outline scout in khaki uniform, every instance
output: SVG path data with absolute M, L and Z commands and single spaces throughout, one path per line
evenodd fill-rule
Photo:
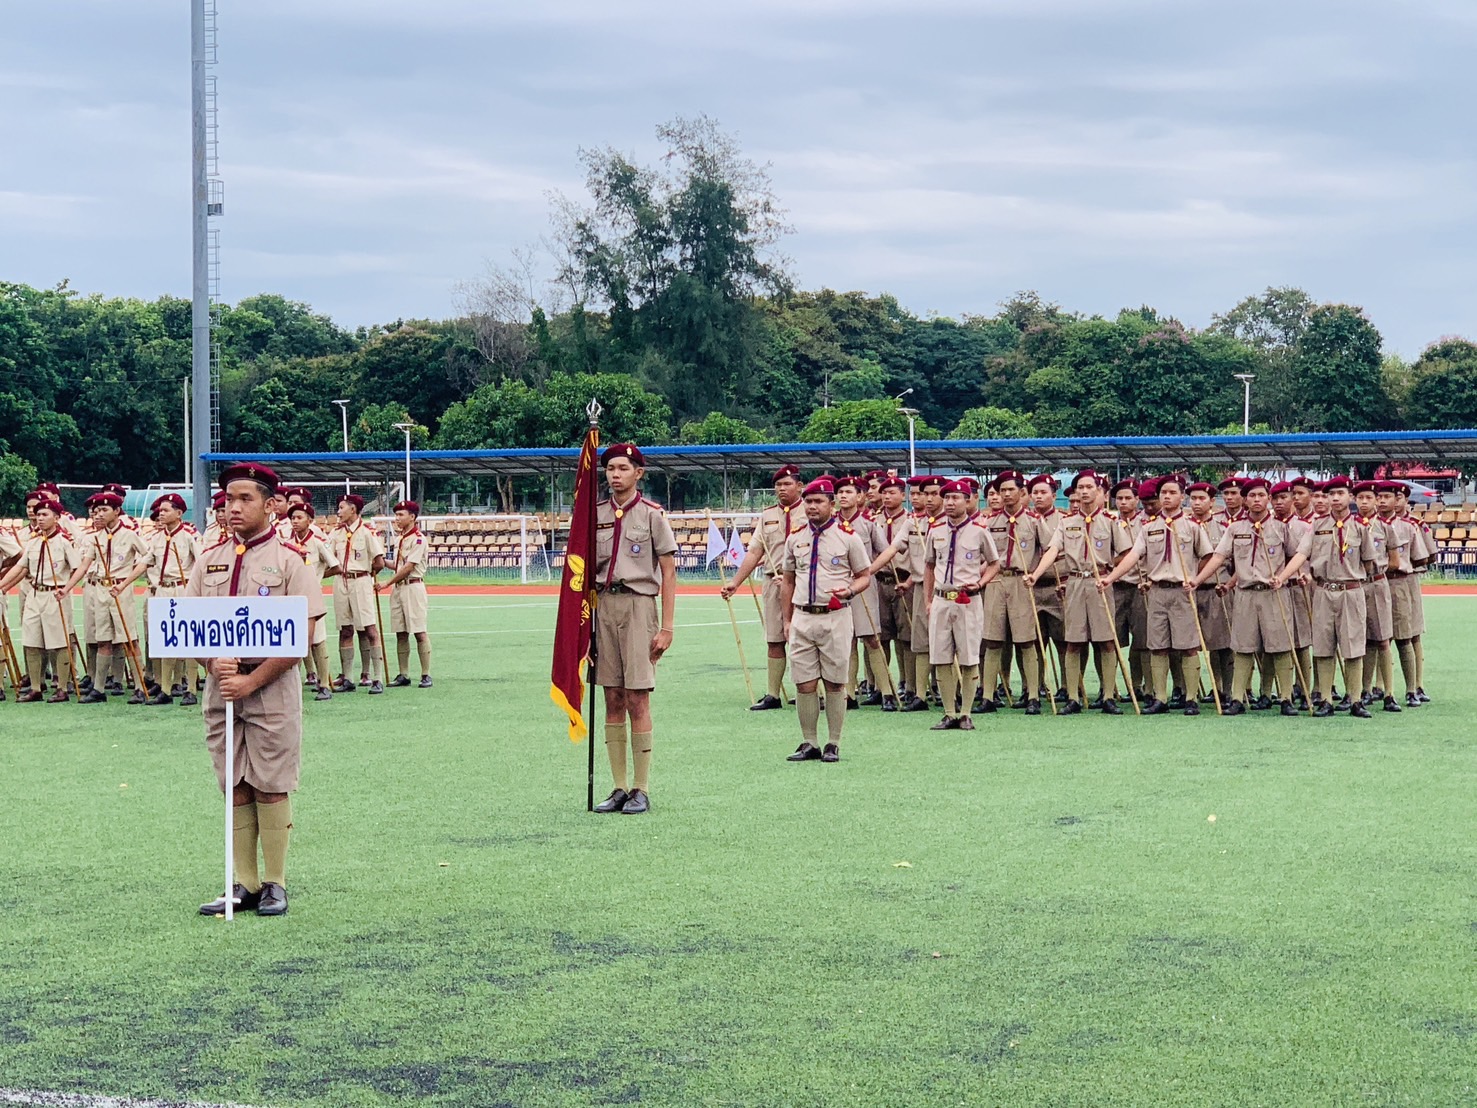
M 594 811 L 604 813 L 643 814 L 649 810 L 649 777 L 653 738 L 650 697 L 655 685 L 656 666 L 672 645 L 675 614 L 677 541 L 661 506 L 640 496 L 639 485 L 645 473 L 644 454 L 633 444 L 615 444 L 602 451 L 601 462 L 610 496 L 596 505 L 595 626 L 595 683 L 605 689 L 605 741 L 613 779 L 613 791 Z M 630 749 L 630 787 L 628 792 L 627 745 Z
M 1420 577 L 1439 555 L 1439 546 L 1429 525 L 1411 514 L 1409 508 L 1409 486 L 1399 481 L 1386 481 L 1383 486 L 1394 496 L 1394 517 L 1409 525 L 1414 532 L 1414 541 L 1409 551 L 1413 576 L 1402 579 L 1404 586 L 1392 586 L 1392 597 L 1397 588 L 1404 591 L 1403 611 L 1397 617 L 1396 638 L 1410 631 L 1411 672 L 1415 685 L 1412 695 L 1408 690 L 1406 705 L 1413 707 L 1431 702 L 1423 687 L 1424 658 L 1422 640 L 1425 627 Z M 1407 666 L 1406 654 L 1401 652 L 1402 672 Z M 1408 616 L 1408 624 L 1400 615 Z
M 1399 513 L 1400 498 L 1408 489 L 1402 482 L 1382 481 L 1376 485 L 1377 510 L 1381 523 L 1394 537 L 1389 548 L 1395 552 L 1386 573 L 1391 597 L 1392 631 L 1406 690 L 1405 702 L 1407 707 L 1419 707 L 1423 701 L 1419 697 L 1414 645 L 1424 630 L 1419 571 L 1434 555 L 1434 548 L 1427 546 L 1419 521 Z
M 320 580 L 334 576 L 340 571 L 337 557 L 330 543 L 314 524 L 315 510 L 310 502 L 298 501 L 289 510 L 289 519 L 293 529 L 288 541 L 303 551 L 304 562 L 310 571 Z M 327 701 L 332 699 L 329 676 L 331 672 L 327 649 L 326 619 L 314 620 L 310 645 L 310 659 L 304 659 L 304 665 L 309 671 L 305 684 L 315 690 L 314 701 Z
M 364 499 L 356 494 L 345 494 L 339 499 L 338 516 L 341 528 L 332 541 L 340 572 L 334 579 L 334 607 L 339 633 L 340 677 L 332 686 L 333 692 L 353 692 L 357 686 L 351 681 L 356 631 L 359 639 L 361 662 L 361 683 L 368 683 L 368 693 L 377 694 L 385 691 L 380 677 L 382 644 L 378 632 L 375 574 L 384 568 L 384 547 L 377 533 L 361 519 Z
M 89 570 L 93 589 L 84 595 L 84 603 L 92 606 L 92 623 L 97 645 L 97 668 L 104 676 L 114 669 L 115 659 L 126 667 L 128 653 L 137 646 L 131 583 L 146 570 L 149 558 L 148 550 L 138 531 L 124 527 L 120 519 L 122 499 L 114 492 L 101 492 L 88 499 L 88 506 L 95 508 L 95 529 L 86 539 L 93 557 Z M 81 703 L 107 702 L 107 691 L 95 687 L 81 699 Z M 128 704 L 145 704 L 151 690 L 136 688 Z
M 932 672 L 928 633 L 928 607 L 922 590 L 928 533 L 942 518 L 941 477 L 922 475 L 910 479 L 913 495 L 914 511 L 908 535 L 906 552 L 899 555 L 898 593 L 907 598 L 909 622 L 909 652 L 911 663 L 909 686 L 910 695 L 901 707 L 904 712 L 927 712 Z
M 1034 589 L 1035 604 L 1043 639 L 1048 650 L 1055 649 L 1062 668 L 1058 672 L 1065 672 L 1065 651 L 1063 598 L 1058 591 L 1062 583 L 1052 574 L 1046 579 L 1038 579 Z M 1052 474 L 1041 474 L 1028 479 L 1028 491 L 1032 510 L 1038 518 L 1038 528 L 1042 554 L 1066 514 L 1057 507 L 1056 499 L 1059 483 Z M 1070 511 L 1078 511 L 1078 491 L 1074 488 L 1068 491 Z M 1043 658 L 1041 664 L 1043 683 L 1048 669 L 1048 659 Z M 1103 659 L 1098 657 L 1099 677 L 1103 674 Z M 1066 696 L 1065 690 L 1058 690 L 1059 695 Z M 1108 665 L 1114 664 L 1109 654 Z
M 1224 505 L 1224 511 L 1216 513 L 1222 526 L 1240 517 L 1245 512 L 1244 497 L 1245 485 L 1251 479 L 1238 474 L 1223 480 L 1215 488 L 1221 495 Z
M 18 531 L 8 526 L 0 525 L 0 574 L 6 572 L 19 562 L 24 552 Z M 9 636 L 8 613 L 8 595 L 0 591 L 0 628 L 4 629 L 5 636 Z M 2 683 L 0 683 L 0 701 L 6 699 Z
M 1122 715 L 1116 701 L 1117 662 L 1115 592 L 1107 578 L 1110 571 L 1125 559 L 1134 544 L 1129 532 L 1108 514 L 1103 483 L 1095 472 L 1078 473 L 1072 484 L 1079 506 L 1060 520 L 1035 570 L 1025 580 L 1030 588 L 1042 581 L 1062 580 L 1063 632 L 1066 644 L 1064 679 L 1068 698 L 1061 714 L 1075 714 L 1083 709 L 1078 696 L 1089 642 L 1106 661 L 1100 673 L 1102 696 L 1100 708 L 1107 715 Z
M 1195 599 L 1201 627 L 1212 668 L 1212 677 L 1223 702 L 1234 695 L 1230 683 L 1233 676 L 1235 653 L 1231 646 L 1230 574 L 1223 570 L 1196 589 Z M 1216 486 L 1206 482 L 1191 483 L 1186 489 L 1190 506 L 1189 518 L 1205 531 L 1211 547 L 1216 548 L 1229 522 L 1245 515 L 1244 497 L 1246 486 L 1254 479 L 1242 478 L 1237 482 L 1236 512 L 1217 513 L 1215 509 Z
M 286 913 L 285 867 L 292 821 L 291 793 L 299 784 L 302 740 L 302 698 L 295 657 L 259 659 L 218 658 L 210 660 L 204 700 L 206 740 L 221 791 L 232 790 L 235 880 L 231 893 L 237 910 L 253 910 L 266 917 Z M 219 543 L 202 551 L 191 573 L 184 594 L 188 597 L 257 596 L 305 596 L 310 620 L 322 619 L 326 612 L 319 576 L 306 566 L 300 549 L 281 541 L 269 519 L 266 504 L 279 480 L 268 466 L 244 462 L 224 469 L 218 482 L 227 494 L 228 535 Z M 225 781 L 225 742 L 233 743 L 235 781 Z M 224 915 L 225 896 L 199 907 L 203 915 Z M 234 735 L 225 734 L 225 701 L 234 702 Z M 262 866 L 258 870 L 258 841 Z
M 931 730 L 975 729 L 970 714 L 979 679 L 979 662 L 985 622 L 984 603 L 980 594 L 1000 570 L 1001 559 L 989 531 L 969 515 L 969 487 L 958 479 L 942 486 L 944 520 L 929 531 L 925 557 L 924 594 L 929 613 L 930 661 L 938 670 L 945 715 Z M 957 703 L 961 714 L 953 715 Z
M 1349 681 L 1358 682 L 1365 650 L 1367 618 L 1363 583 L 1376 567 L 1376 549 L 1370 532 L 1350 510 L 1352 485 L 1348 477 L 1337 476 L 1321 485 L 1330 512 L 1315 516 L 1312 526 L 1302 537 L 1292 569 L 1308 564 L 1313 580 L 1313 649 L 1315 670 L 1313 695 L 1316 716 L 1327 717 L 1337 709 L 1331 697 L 1324 698 L 1336 675 L 1336 659 L 1343 659 L 1347 699 L 1351 716 L 1369 719 L 1369 711 L 1349 694 Z
M 1212 556 L 1191 582 L 1198 591 L 1216 580 L 1227 565 L 1234 571 L 1232 576 L 1230 640 L 1235 657 L 1233 673 L 1228 685 L 1232 695 L 1222 703 L 1224 716 L 1242 715 L 1248 707 L 1244 700 L 1258 656 L 1275 675 L 1282 716 L 1297 716 L 1292 700 L 1294 666 L 1291 604 L 1295 598 L 1283 585 L 1296 574 L 1296 565 L 1286 571 L 1296 552 L 1289 524 L 1272 515 L 1269 506 L 1270 485 L 1262 478 L 1246 478 L 1241 485 L 1243 504 L 1236 518 L 1225 524 Z
M 71 657 L 72 614 L 69 599 L 73 589 L 86 573 L 92 556 L 76 547 L 59 525 L 62 509 L 61 503 L 46 496 L 36 501 L 37 532 L 27 540 L 22 557 L 0 578 L 0 593 L 23 579 L 29 582 L 30 594 L 23 617 L 21 636 L 30 688 L 16 697 L 19 703 L 41 702 L 44 669 L 48 664 L 56 679 L 56 690 L 49 703 L 59 703 L 69 700 L 68 688 L 73 676 Z
M 151 507 L 151 515 L 158 526 L 145 541 L 148 595 L 153 598 L 180 597 L 199 554 L 198 539 L 184 528 L 183 517 L 185 502 L 181 494 L 169 493 L 158 497 Z M 171 704 L 175 695 L 181 696 L 181 703 L 188 706 L 198 703 L 189 686 L 189 659 L 159 658 L 158 663 L 159 690 L 148 702 L 151 706 Z M 150 640 L 157 632 L 150 625 L 146 630 Z
M 428 599 L 424 578 L 427 549 L 424 536 L 418 528 L 419 502 L 407 500 L 395 505 L 393 523 L 396 534 L 394 574 L 380 589 L 391 593 L 391 630 L 396 636 L 398 672 L 390 687 L 409 687 L 412 683 L 408 675 L 411 637 L 415 640 L 421 672 L 418 688 L 431 688 L 431 646 L 428 633 Z
M 1129 658 L 1131 680 L 1142 701 L 1148 699 L 1149 654 L 1147 647 L 1147 611 L 1145 590 L 1141 586 L 1142 572 L 1133 567 L 1115 585 L 1115 626 L 1119 644 Z M 1131 479 L 1119 481 L 1112 486 L 1111 493 L 1119 528 L 1125 532 L 1131 546 L 1147 516 L 1142 508 L 1146 498 L 1139 494 L 1157 490 L 1157 483 L 1151 480 L 1140 482 Z
M 998 682 L 1003 654 L 1011 643 L 1018 649 L 1021 660 L 1026 715 L 1040 715 L 1041 666 L 1044 660 L 1039 656 L 1033 586 L 1026 586 L 1024 578 L 1037 563 L 1050 536 L 1043 537 L 1038 525 L 1038 517 L 1027 506 L 1025 476 L 1008 470 L 992 481 L 1000 498 L 1001 509 L 986 515 L 982 522 L 1002 560 L 997 576 L 983 595 L 984 619 L 983 633 L 984 659 L 981 683 L 984 690 L 993 690 Z M 997 708 L 992 696 L 982 700 L 983 711 L 990 712 Z
M 908 485 L 903 479 L 890 475 L 879 483 L 881 509 L 873 518 L 876 553 L 872 567 L 874 586 L 880 611 L 879 628 L 884 664 L 889 664 L 892 654 L 896 657 L 898 677 L 896 688 L 900 700 L 906 697 L 913 678 L 913 666 L 910 656 L 911 630 L 911 607 L 910 592 L 897 588 L 909 575 L 906 559 L 914 521 L 903 501 Z M 897 710 L 901 705 L 897 703 L 889 704 L 886 697 L 882 703 L 883 711 Z
M 782 600 L 787 610 L 786 625 L 802 741 L 788 760 L 837 762 L 846 712 L 844 694 L 848 659 L 854 634 L 853 610 L 849 602 L 868 587 L 871 557 L 859 537 L 834 515 L 835 488 L 829 480 L 817 479 L 804 488 L 802 497 L 806 522 L 792 530 L 786 541 L 782 563 Z M 820 709 L 819 682 L 825 682 L 828 737 L 823 749 L 817 740 Z
M 773 474 L 773 485 L 778 502 L 764 509 L 756 523 L 745 557 L 722 592 L 725 599 L 731 598 L 743 582 L 762 564 L 765 575 L 762 612 L 768 659 L 766 693 L 750 710 L 769 710 L 783 707 L 783 678 L 786 666 L 786 634 L 784 628 L 787 615 L 781 604 L 781 568 L 786 539 L 791 531 L 803 523 L 804 517 L 800 502 L 801 484 L 798 467 L 786 464 Z
M 888 710 L 896 711 L 896 699 L 883 692 L 888 680 L 888 668 L 882 649 L 880 634 L 881 614 L 877 589 L 869 588 L 852 599 L 854 636 L 866 660 L 867 686 L 864 699 L 857 700 L 859 665 L 853 648 L 848 665 L 847 708 L 853 709 L 862 705 L 878 706 L 889 700 Z M 831 480 L 835 493 L 836 517 L 860 539 L 870 562 L 881 552 L 881 542 L 873 518 L 863 510 L 865 480 L 861 478 L 842 477 Z
M 224 494 L 218 492 L 213 496 L 211 506 L 211 521 L 201 535 L 201 544 L 202 548 L 215 545 L 224 539 L 227 533 L 226 518 L 226 500 Z
M 1394 626 L 1392 595 L 1388 574 L 1389 570 L 1400 567 L 1402 555 L 1408 560 L 1409 532 L 1385 523 L 1377 513 L 1377 481 L 1358 481 L 1353 488 L 1357 515 L 1370 533 L 1376 549 L 1376 567 L 1364 585 L 1366 596 L 1366 646 L 1359 689 L 1361 702 L 1367 707 L 1376 698 L 1383 699 L 1383 711 L 1397 712 L 1401 710 L 1393 695 L 1393 667 L 1391 654 Z
M 1153 697 L 1142 709 L 1143 714 L 1161 714 L 1169 710 L 1167 694 L 1171 663 L 1177 659 L 1181 684 L 1186 691 L 1184 715 L 1201 714 L 1194 692 L 1198 688 L 1200 675 L 1199 654 L 1201 639 L 1197 629 L 1193 595 L 1185 587 L 1214 551 L 1204 530 L 1181 513 L 1183 492 L 1179 477 L 1172 475 L 1161 478 L 1156 489 L 1160 513 L 1145 520 L 1127 557 L 1104 579 L 1112 584 L 1141 562 L 1149 587 L 1146 599 L 1147 645 L 1150 652 Z

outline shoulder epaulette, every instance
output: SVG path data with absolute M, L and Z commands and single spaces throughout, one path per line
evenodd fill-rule
M 659 511 L 664 511 L 663 506 L 659 503 L 644 496 L 640 498 L 643 503 L 650 507 Z
M 292 551 L 305 561 L 307 556 L 307 549 L 292 541 L 279 536 L 278 540 L 279 544 Z
M 788 534 L 793 535 L 803 530 L 808 526 L 808 522 L 802 522 L 789 530 Z
M 207 551 L 215 549 L 228 543 L 228 538 L 223 534 L 210 546 L 206 548 Z

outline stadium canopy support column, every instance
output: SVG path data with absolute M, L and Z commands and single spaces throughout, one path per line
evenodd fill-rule
M 725 464 L 722 471 L 722 505 L 725 510 L 729 507 L 729 473 L 727 465 Z

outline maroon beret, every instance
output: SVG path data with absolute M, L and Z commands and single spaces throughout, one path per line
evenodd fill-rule
M 337 503 L 341 504 L 346 502 L 354 506 L 356 510 L 362 512 L 365 502 L 364 497 L 354 494 L 347 493 L 339 496 Z
M 937 475 L 923 475 L 911 479 L 910 483 L 916 484 L 921 489 L 926 489 L 930 487 L 941 487 L 945 483 L 945 479 Z
M 315 509 L 311 502 L 302 502 L 291 506 L 288 511 L 289 518 L 295 512 L 303 512 L 311 518 L 315 518 L 316 514 Z
M 1356 482 L 1352 486 L 1352 490 L 1355 494 L 1364 493 L 1368 493 L 1373 494 L 1377 492 L 1377 482 L 1373 480 L 1364 480 Z
M 900 489 L 906 489 L 907 483 L 902 477 L 886 477 L 881 482 L 879 486 L 879 490 L 886 490 L 891 488 Z
M 1262 489 L 1271 491 L 1271 483 L 1264 478 L 1260 477 L 1250 477 L 1245 480 L 1242 487 L 1243 493 L 1248 493 L 1256 489 Z
M 225 491 L 217 491 L 212 498 L 212 509 L 223 507 L 226 503 L 227 498 Z
M 954 493 L 967 497 L 973 494 L 972 481 L 968 478 L 961 478 L 945 482 L 940 490 L 943 495 Z
M 1337 475 L 1322 483 L 1321 487 L 1321 491 L 1330 492 L 1336 489 L 1348 489 L 1352 490 L 1353 484 L 1350 478 L 1344 475 Z
M 1408 496 L 1410 492 L 1410 488 L 1406 483 L 1398 481 L 1381 481 L 1377 483 L 1376 492 L 1388 492 Z
M 1203 492 L 1214 496 L 1217 490 L 1216 486 L 1208 482 L 1202 482 L 1190 483 L 1184 490 L 1186 493 L 1197 492 Z
M 1218 489 L 1223 492 L 1229 489 L 1239 491 L 1243 491 L 1247 478 L 1239 475 L 1234 475 L 1223 480 L 1218 484 Z
M 123 504 L 123 498 L 117 494 L 109 491 L 92 494 L 85 503 L 89 507 L 96 506 L 111 507 L 120 510 Z
M 1127 490 L 1133 492 L 1138 496 L 1138 482 L 1131 478 L 1125 478 L 1118 481 L 1112 485 L 1110 492 L 1112 496 L 1116 497 L 1119 492 Z
M 851 475 L 844 475 L 838 478 L 831 479 L 826 474 L 816 480 L 832 479 L 833 488 L 838 491 L 843 488 L 851 488 L 857 491 L 862 491 L 866 486 L 864 478 Z
M 865 480 L 869 482 L 874 479 L 882 480 L 888 477 L 887 469 L 874 469 L 866 472 L 863 476 Z
M 1028 490 L 1033 490 L 1039 484 L 1046 484 L 1054 491 L 1060 487 L 1056 478 L 1050 474 L 1040 474 L 1030 478 L 1026 485 Z M 1073 480 L 1073 488 L 1077 479 L 1085 474 L 1079 473 Z M 1084 471 L 1087 475 L 1096 476 L 1092 471 Z
M 995 479 L 996 487 L 1007 481 L 1013 481 L 1022 488 L 1026 487 L 1026 477 L 1018 471 L 1010 470 L 1006 470 L 999 474 Z
M 184 498 L 176 493 L 167 493 L 158 497 L 151 505 L 151 514 L 156 513 L 161 506 L 170 505 L 181 511 L 187 510 Z
M 812 481 L 804 487 L 802 496 L 807 497 L 814 495 L 821 495 L 834 498 L 835 486 L 832 480 L 822 477 Z
M 280 483 L 278 476 L 271 468 L 261 463 L 247 462 L 232 465 L 223 470 L 219 477 L 218 482 L 221 489 L 225 490 L 233 480 L 249 480 L 275 491 Z
M 627 458 L 635 467 L 644 468 L 645 464 L 644 456 L 638 446 L 628 443 L 617 443 L 609 446 L 601 453 L 600 462 L 602 468 L 608 465 L 614 458 Z
M 128 490 L 126 486 L 115 482 L 102 484 L 100 491 L 105 492 L 113 493 L 122 498 L 126 497 Z
M 1156 478 L 1149 478 L 1139 483 L 1136 488 L 1136 494 L 1140 500 L 1145 500 L 1152 499 L 1158 496 L 1160 480 Z
M 772 479 L 772 483 L 776 483 L 783 479 L 789 478 L 798 480 L 801 472 L 798 466 L 792 464 L 788 464 L 781 467 L 774 472 Z
M 1275 496 L 1286 493 L 1290 494 L 1292 490 L 1292 482 L 1288 481 L 1280 481 L 1270 486 L 1270 495 Z
M 403 511 L 418 516 L 420 512 L 420 507 L 419 503 L 412 500 L 404 500 L 395 504 L 393 511 Z
M 979 490 L 980 486 L 979 480 L 971 476 L 963 476 L 956 479 L 961 483 L 966 486 L 969 495 L 974 495 Z
M 59 486 L 53 482 L 39 482 L 36 487 L 37 491 L 48 493 L 54 497 L 59 497 L 60 493 Z
M 1305 476 L 1293 476 L 1286 482 L 1290 488 L 1302 487 L 1312 491 L 1318 488 L 1320 483 L 1309 477 Z
M 60 516 L 64 511 L 63 507 L 59 501 L 49 496 L 43 496 L 36 502 L 35 509 L 38 511 L 44 509 L 49 510 Z

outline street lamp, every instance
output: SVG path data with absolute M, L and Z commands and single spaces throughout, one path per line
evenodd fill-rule
M 411 479 L 411 432 L 417 425 L 412 422 L 394 423 L 395 427 L 402 430 L 405 436 L 405 478 L 403 499 L 411 499 L 410 483 Z
M 1233 375 L 1239 380 L 1243 382 L 1244 388 L 1243 434 L 1249 435 L 1249 419 L 1250 385 L 1257 375 L 1248 373 L 1242 373 Z
M 349 439 L 347 413 L 348 399 L 335 399 L 330 402 L 340 407 L 343 429 L 343 450 L 346 455 L 349 451 Z M 346 477 L 345 486 L 345 493 L 350 494 L 350 481 Z
M 915 419 L 919 412 L 919 410 L 900 406 L 899 411 L 907 417 L 909 430 L 909 462 L 910 476 L 916 476 Z M 913 393 L 914 389 L 910 387 L 904 390 L 894 397 L 892 401 L 896 402 Z

